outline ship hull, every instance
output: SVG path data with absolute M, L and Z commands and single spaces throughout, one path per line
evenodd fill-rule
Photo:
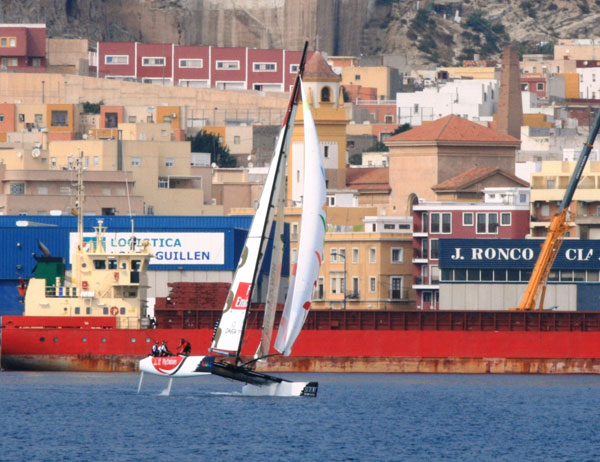
M 430 373 L 600 373 L 600 313 L 564 313 L 402 312 L 354 313 L 344 312 L 315 313 L 299 337 L 290 357 L 274 356 L 264 363 L 257 363 L 257 370 L 264 372 L 335 372 Z M 192 355 L 205 355 L 214 330 L 209 328 L 139 329 L 120 329 L 94 322 L 78 325 L 71 318 L 49 322 L 43 319 L 34 322 L 26 317 L 4 317 L 3 321 L 1 360 L 3 369 L 20 370 L 93 371 L 136 371 L 139 360 L 148 355 L 154 341 L 168 340 L 169 349 L 174 350 L 182 337 L 192 343 Z M 243 354 L 250 358 L 259 342 L 260 329 L 253 327 L 248 329 Z

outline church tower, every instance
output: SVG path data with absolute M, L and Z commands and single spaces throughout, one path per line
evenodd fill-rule
M 316 126 L 325 173 L 327 189 L 344 189 L 346 185 L 346 179 L 345 170 L 347 162 L 346 141 L 346 128 L 347 122 L 340 85 L 341 77 L 334 73 L 320 52 L 315 52 L 306 63 L 303 78 Z M 288 165 L 288 183 L 287 196 L 296 206 L 301 204 L 303 194 L 304 158 L 303 123 L 302 102 L 299 101 L 294 130 L 291 141 L 291 147 Z

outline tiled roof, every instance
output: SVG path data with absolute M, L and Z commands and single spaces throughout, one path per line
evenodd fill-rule
M 497 174 L 504 176 L 508 179 L 525 187 L 529 187 L 529 183 L 499 168 L 490 168 L 482 167 L 469 170 L 432 187 L 432 190 L 437 191 L 451 191 L 464 189 L 478 182 Z
M 330 81 L 332 80 L 337 81 L 341 81 L 341 77 L 336 74 L 330 67 L 320 52 L 316 51 L 306 63 L 303 74 L 303 79 L 317 81 L 321 80 Z
M 455 115 L 450 115 L 440 119 L 430 122 L 424 124 L 407 131 L 388 138 L 387 142 L 400 141 L 453 141 L 458 142 L 462 141 L 469 142 L 508 142 L 517 144 L 520 141 L 511 136 L 499 133 L 498 132 L 462 118 Z
M 386 167 L 375 167 L 371 168 L 346 168 L 346 184 L 348 188 L 360 190 L 391 190 L 389 183 L 389 169 Z

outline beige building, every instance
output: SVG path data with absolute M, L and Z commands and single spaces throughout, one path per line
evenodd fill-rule
M 6 164 L 0 163 L 0 215 L 33 215 L 66 214 L 71 213 L 76 207 L 75 199 L 76 191 L 74 185 L 76 181 L 75 170 L 22 169 L 9 169 Z M 85 195 L 84 210 L 86 214 L 109 215 L 117 213 L 128 213 L 129 206 L 133 215 L 140 215 L 144 213 L 144 198 L 132 192 L 132 176 L 130 172 L 99 171 L 88 171 L 84 173 L 85 189 Z
M 514 176 L 516 150 L 520 145 L 520 141 L 454 115 L 450 115 L 399 134 L 387 139 L 386 144 L 390 149 L 389 183 L 392 188 L 389 215 L 408 215 L 412 203 L 417 197 L 433 201 L 436 197 L 432 187 L 471 169 L 482 167 L 491 168 L 498 168 Z
M 212 178 L 212 196 L 214 204 L 223 208 L 223 214 L 228 215 L 235 209 L 235 214 L 244 213 L 253 213 L 257 207 L 264 185 L 264 179 L 251 180 L 249 176 L 249 171 L 245 168 L 219 168 L 214 170 Z M 238 209 L 247 209 L 243 212 Z
M 596 39 L 560 39 L 557 44 L 554 45 L 554 60 L 595 60 L 600 58 L 600 42 Z
M 416 299 L 412 288 L 412 236 L 409 234 L 373 232 L 328 232 L 325 237 L 324 258 L 317 283 L 313 305 L 314 309 L 336 308 L 341 309 L 404 309 L 416 307 Z
M 556 213 L 565 193 L 566 188 L 577 162 L 546 161 L 541 163 L 541 172 L 532 173 L 531 182 L 531 219 L 530 223 L 531 235 L 537 237 L 545 236 L 551 220 Z M 584 169 L 582 177 L 575 191 L 570 208 L 568 237 L 576 237 L 584 239 L 600 239 L 600 161 L 589 161 Z
M 358 67 L 350 66 L 350 67 L 341 67 L 342 85 L 358 85 L 365 87 L 376 88 L 377 92 L 377 96 L 379 100 L 386 100 L 395 99 L 395 95 L 391 95 L 391 71 L 389 67 L 385 66 L 380 66 Z
M 123 140 L 79 140 L 75 141 L 56 141 L 49 144 L 49 168 L 58 170 L 72 168 L 75 157 L 80 148 L 84 153 L 84 166 L 90 170 L 131 171 L 134 194 L 145 198 L 145 214 L 168 215 L 218 215 L 223 213 L 222 207 L 210 205 L 211 198 L 204 196 L 203 185 L 203 177 L 192 175 L 190 162 L 191 156 L 189 142 L 174 142 Z M 126 211 L 119 210 L 115 213 L 126 213 Z

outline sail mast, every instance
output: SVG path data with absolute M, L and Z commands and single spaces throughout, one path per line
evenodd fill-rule
M 297 106 L 297 101 L 300 89 L 300 79 L 304 70 L 306 55 L 309 42 L 305 42 L 303 51 L 290 100 L 283 123 L 282 131 L 279 136 L 283 138 L 281 141 L 281 150 L 285 149 L 289 128 L 289 122 L 293 123 L 294 108 Z M 261 254 L 256 261 L 256 265 L 254 269 L 254 279 L 251 284 L 248 295 L 248 303 L 250 303 L 254 287 L 257 281 L 261 263 L 262 263 L 262 254 L 264 247 L 261 242 Z M 245 313 L 235 361 L 236 365 L 240 362 L 241 351 L 249 312 L 249 309 L 246 309 Z M 279 156 L 277 165 L 275 167 L 277 173 L 280 169 L 280 164 L 285 156 Z M 277 188 L 273 188 L 268 204 L 273 204 L 273 196 Z M 267 230 L 263 228 L 263 239 L 266 239 Z M 266 220 L 264 224 L 266 229 L 269 220 Z M 275 182 L 278 180 L 275 177 Z

